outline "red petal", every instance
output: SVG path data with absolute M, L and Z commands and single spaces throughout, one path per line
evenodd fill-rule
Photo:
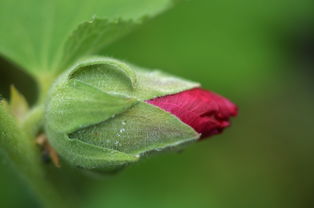
M 175 115 L 182 121 L 193 128 L 199 133 L 202 134 L 202 138 L 221 133 L 225 127 L 230 126 L 230 117 L 237 115 L 237 106 L 225 98 L 210 91 L 205 90 L 200 88 L 193 88 L 195 89 L 188 90 L 175 94 L 157 98 L 146 101 L 151 104 L 159 107 Z

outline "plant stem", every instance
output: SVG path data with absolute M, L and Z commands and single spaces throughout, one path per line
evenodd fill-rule
M 59 194 L 54 188 L 53 184 L 46 178 L 46 174 L 41 161 L 41 157 L 38 149 L 36 146 L 34 139 L 29 138 L 27 134 L 19 128 L 15 119 L 7 110 L 4 102 L 0 102 L 0 146 L 1 148 L 8 158 L 16 171 L 21 175 L 29 185 L 33 191 L 37 194 L 43 204 L 47 207 L 67 207 L 62 198 Z
M 42 205 L 49 208 L 59 208 L 78 207 L 80 197 L 85 188 L 78 189 L 79 185 L 81 187 L 85 185 L 86 178 L 77 173 L 77 170 L 73 175 L 73 169 L 65 167 L 60 171 L 56 167 L 52 167 L 48 164 L 44 164 L 42 160 L 42 156 L 36 144 L 36 138 L 39 132 L 43 130 L 44 120 L 44 104 L 47 97 L 48 91 L 51 85 L 54 80 L 55 76 L 42 75 L 38 77 L 39 98 L 36 105 L 32 108 L 20 123 L 17 120 L 9 111 L 8 103 L 0 100 L 0 149 L 4 152 L 14 168 L 17 172 L 28 184 L 39 199 Z
M 56 79 L 56 75 L 50 74 L 40 74 L 42 75 L 38 75 L 36 78 L 39 91 L 38 94 L 39 95 L 38 98 L 37 105 L 40 105 L 44 103 L 47 97 L 48 93 L 49 90 L 52 84 Z

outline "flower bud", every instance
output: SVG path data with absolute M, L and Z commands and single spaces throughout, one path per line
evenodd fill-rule
M 89 169 L 115 169 L 137 161 L 142 157 L 148 154 L 165 150 L 177 150 L 189 143 L 196 141 L 200 138 L 220 132 L 223 128 L 229 125 L 229 117 L 235 115 L 235 106 L 225 99 L 214 94 L 208 95 L 199 88 L 199 84 L 185 80 L 157 71 L 147 71 L 139 67 L 110 58 L 93 58 L 78 63 L 63 74 L 56 82 L 50 92 L 45 112 L 45 127 L 50 143 L 63 158 L 73 165 Z M 197 105 L 193 106 L 187 105 L 180 109 L 180 103 L 187 103 L 182 95 L 179 103 L 173 104 L 176 96 L 187 91 Z M 193 93 L 197 92 L 206 98 L 199 100 L 199 96 L 193 98 Z M 186 116 L 189 109 L 193 116 Z M 198 109 L 197 101 L 199 102 L 202 109 Z M 175 109 L 172 105 L 179 107 Z M 171 98 L 171 102 L 167 99 Z
M 162 97 L 160 97 L 147 101 L 149 103 L 157 106 L 173 114 L 178 117 L 182 121 L 194 129 L 201 134 L 201 138 L 205 138 L 213 135 L 221 133 L 226 127 L 230 126 L 230 117 L 237 115 L 237 106 L 231 102 L 227 99 L 212 92 L 199 88 L 195 88 L 193 89 L 184 91 L 173 95 L 169 95 Z

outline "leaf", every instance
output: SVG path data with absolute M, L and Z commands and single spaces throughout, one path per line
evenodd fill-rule
M 55 73 L 62 71 L 64 67 L 83 55 L 97 52 L 97 50 L 113 42 L 131 30 L 142 17 L 152 17 L 168 9 L 172 4 L 172 0 L 153 0 L 149 1 L 143 0 L 92 0 L 88 1 L 78 0 L 30 0 L 26 1 L 10 0 L 2 0 L 0 8 L 0 23 L 1 27 L 0 40 L 0 54 L 15 62 L 34 75 L 38 74 Z M 69 39 L 68 38 L 73 31 L 75 31 Z M 85 35 L 80 35 L 81 32 L 85 32 Z M 91 23 L 87 22 L 92 19 Z
M 106 46 L 107 46 L 116 40 L 122 37 L 131 31 L 135 28 L 140 25 L 140 22 L 136 22 L 132 20 L 115 20 L 111 21 L 107 19 L 93 19 L 91 20 L 80 24 L 77 28 L 67 40 L 64 49 L 60 66 L 57 67 L 57 69 L 64 69 L 80 57 L 90 54 L 94 54 Z

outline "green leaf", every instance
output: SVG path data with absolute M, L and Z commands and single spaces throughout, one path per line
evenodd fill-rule
M 61 57 L 59 57 L 61 63 L 56 69 L 64 69 L 80 57 L 91 54 L 95 54 L 103 48 L 131 31 L 139 25 L 140 25 L 140 22 L 136 22 L 132 20 L 113 20 L 111 21 L 107 19 L 94 19 L 80 24 L 77 28 L 67 40 L 65 44 L 64 50 Z
M 95 53 L 100 49 L 118 39 L 129 31 L 144 17 L 152 17 L 168 9 L 172 4 L 172 0 L 153 0 L 149 1 L 143 0 L 92 0 L 88 1 L 78 0 L 29 0 L 25 1 L 11 0 L 2 0 L 0 8 L 0 23 L 1 27 L 0 40 L 0 54 L 10 59 L 21 66 L 30 73 L 37 74 L 56 73 L 65 69 L 63 68 L 78 58 L 89 53 Z

